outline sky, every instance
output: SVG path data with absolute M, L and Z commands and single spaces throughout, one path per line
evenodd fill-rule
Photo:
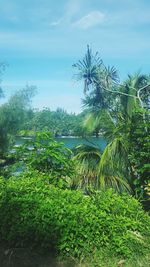
M 0 102 L 8 101 L 8 97 L 14 92 L 19 89 L 25 88 L 26 85 L 36 85 L 38 93 L 33 100 L 33 107 L 40 109 L 47 107 L 54 111 L 59 106 L 70 112 L 80 113 L 81 109 L 81 98 L 83 98 L 83 84 L 78 82 L 74 78 L 75 71 L 71 65 L 83 58 L 88 43 L 94 52 L 98 51 L 105 65 L 115 66 L 119 73 L 121 80 L 126 78 L 128 74 L 133 74 L 138 71 L 142 73 L 148 74 L 150 65 L 150 0 L 44 0 L 0 0 L 0 62 L 7 62 L 8 66 L 3 74 L 1 86 L 4 90 L 5 94 L 5 99 Z

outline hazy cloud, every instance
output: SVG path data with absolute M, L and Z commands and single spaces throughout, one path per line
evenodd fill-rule
M 81 5 L 80 0 L 69 0 L 69 2 L 68 0 L 64 6 L 63 15 L 58 18 L 50 23 L 49 25 L 52 26 L 58 26 L 62 23 L 63 24 L 69 24 L 69 26 L 74 16 L 79 13 L 80 10 L 81 12 Z
M 95 26 L 102 23 L 103 22 L 105 18 L 105 14 L 99 11 L 94 11 L 84 16 L 83 17 L 72 24 L 73 26 L 83 29 L 87 29 Z

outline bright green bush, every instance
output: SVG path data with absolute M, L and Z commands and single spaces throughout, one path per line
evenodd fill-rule
M 22 169 L 22 165 L 25 172 L 38 171 L 42 175 L 49 176 L 49 183 L 62 188 L 67 188 L 72 186 L 72 180 L 75 175 L 75 168 L 74 163 L 72 159 L 72 153 L 70 149 L 64 147 L 63 143 L 60 143 L 54 140 L 50 132 L 37 132 L 32 138 L 26 141 L 23 145 L 18 147 L 18 149 L 15 148 L 16 152 L 15 154 L 16 160 L 16 164 L 12 166 L 13 171 L 17 170 L 18 168 Z
M 111 190 L 104 192 L 95 193 L 95 195 L 90 196 L 86 196 L 80 191 L 63 190 L 50 185 L 44 176 L 37 177 L 34 173 L 33 178 L 29 177 L 12 178 L 6 181 L 0 179 L 0 231 L 1 241 L 6 241 L 9 245 L 20 246 L 40 246 L 45 248 L 54 250 L 62 255 L 80 258 L 85 257 L 91 253 L 102 250 L 110 250 L 116 255 L 120 255 L 129 257 L 135 254 L 144 254 L 149 249 L 150 239 L 150 217 L 143 211 L 141 206 L 138 201 L 128 195 L 121 196 L 115 193 Z

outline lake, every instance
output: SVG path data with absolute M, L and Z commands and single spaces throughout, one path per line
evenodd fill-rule
M 103 137 L 97 137 L 99 138 L 94 137 L 86 138 L 88 139 L 77 137 L 60 137 L 62 138 L 58 137 L 60 138 L 55 138 L 55 140 L 59 142 L 63 142 L 66 147 L 71 149 L 78 145 L 84 144 L 89 145 L 93 145 L 98 146 L 103 151 L 106 146 L 107 142 L 106 141 Z M 22 137 L 17 137 L 16 140 L 16 145 L 20 145 L 24 143 L 28 138 Z

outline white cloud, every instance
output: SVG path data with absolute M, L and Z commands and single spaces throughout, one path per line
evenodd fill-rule
M 105 14 L 99 11 L 94 11 L 84 16 L 83 17 L 72 24 L 73 26 L 83 29 L 87 29 L 95 26 L 102 23 L 103 22 L 105 18 Z
M 64 25 L 69 24 L 69 26 L 74 16 L 79 13 L 81 9 L 81 5 L 80 0 L 69 0 L 64 7 L 63 15 L 61 16 L 57 19 L 49 23 L 51 24 L 48 25 L 53 26 L 58 26 L 62 23 Z

